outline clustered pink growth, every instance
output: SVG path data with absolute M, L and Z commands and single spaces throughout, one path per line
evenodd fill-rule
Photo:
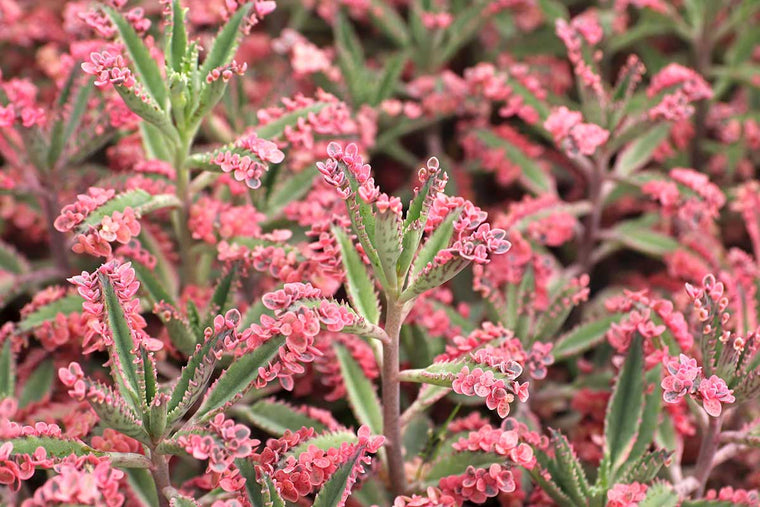
M 282 497 L 290 502 L 294 502 L 320 488 L 341 465 L 358 456 L 346 488 L 338 505 L 343 506 L 358 475 L 364 471 L 364 466 L 370 463 L 369 453 L 376 453 L 383 444 L 384 436 L 372 436 L 368 426 L 361 426 L 357 433 L 357 440 L 353 442 L 343 442 L 339 447 L 326 450 L 310 445 L 299 455 L 289 455 L 282 459 L 288 451 L 314 437 L 314 428 L 302 428 L 294 433 L 289 430 L 279 439 L 270 439 L 260 454 L 254 454 L 253 458 L 262 471 L 270 475 Z
M 296 303 L 303 300 L 312 300 L 321 296 L 321 292 L 310 284 L 296 283 L 288 283 L 280 290 L 266 294 L 263 298 L 264 305 L 275 312 L 274 317 L 262 315 L 260 323 L 252 325 L 242 338 L 246 345 L 238 353 L 245 353 L 253 350 L 278 334 L 285 337 L 285 345 L 280 348 L 277 361 L 261 368 L 255 385 L 260 388 L 277 378 L 285 389 L 292 390 L 294 385 L 293 376 L 305 373 L 305 369 L 302 363 L 310 363 L 323 354 L 315 344 L 315 339 L 323 324 L 326 328 L 336 331 L 358 323 L 357 316 L 338 303 L 325 300 L 316 308 Z
M 357 363 L 367 378 L 374 379 L 379 378 L 379 371 L 373 350 L 369 343 L 355 335 L 332 333 L 324 333 L 319 336 L 316 346 L 321 350 L 323 355 L 315 359 L 314 369 L 318 374 L 318 382 L 327 387 L 331 390 L 324 395 L 324 400 L 333 401 L 345 398 L 347 390 L 344 377 L 333 344 L 337 342 L 345 346 L 349 353 Z M 342 305 L 340 309 L 346 309 Z M 321 321 L 325 324 L 325 320 Z
M 354 197 L 354 192 L 358 193 L 362 201 L 368 204 L 373 204 L 380 195 L 380 191 L 370 174 L 371 170 L 370 164 L 365 164 L 356 144 L 352 143 L 348 144 L 345 149 L 335 142 L 331 142 L 327 148 L 327 153 L 330 158 L 323 162 L 318 162 L 317 167 L 327 183 L 335 187 L 343 199 L 348 199 Z M 352 180 L 357 186 L 357 190 L 352 189 Z
M 233 467 L 234 460 L 246 458 L 251 455 L 256 447 L 260 444 L 259 440 L 250 438 L 250 429 L 246 426 L 225 418 L 223 414 L 217 414 L 209 423 L 208 427 L 212 434 L 201 434 L 193 433 L 181 434 L 177 439 L 177 443 L 196 459 L 203 460 L 208 459 L 207 471 L 215 474 L 221 487 L 226 491 L 235 491 L 243 484 L 235 479 L 235 475 L 239 472 Z
M 696 378 L 701 375 L 701 367 L 698 367 L 696 360 L 681 353 L 678 358 L 673 357 L 669 358 L 664 362 L 669 375 L 662 380 L 661 385 L 664 390 L 663 399 L 668 403 L 676 403 L 687 394 L 693 392 L 696 388 Z
M 266 217 L 251 205 L 244 205 L 236 206 L 204 195 L 191 206 L 188 226 L 194 239 L 198 239 L 210 244 L 217 244 L 219 237 L 223 239 L 230 239 L 238 236 L 255 238 L 260 237 L 262 232 L 260 224 Z
M 607 507 L 637 507 L 646 497 L 647 485 L 636 482 L 628 484 L 616 484 L 613 488 L 608 491 L 607 496 L 608 500 Z
M 260 125 L 267 125 L 289 113 L 314 106 L 317 102 L 325 104 L 317 113 L 313 111 L 298 119 L 295 125 L 286 125 L 283 138 L 290 144 L 289 163 L 295 170 L 303 169 L 323 158 L 328 142 L 315 140 L 316 135 L 335 137 L 360 136 L 363 145 L 370 146 L 374 138 L 374 129 L 366 126 L 362 120 L 364 108 L 355 117 L 347 105 L 328 93 L 318 88 L 314 98 L 304 96 L 299 94 L 292 98 L 282 98 L 283 107 L 272 107 L 258 110 L 257 115 Z
M 491 147 L 481 140 L 476 131 L 464 135 L 461 142 L 465 155 L 468 159 L 479 161 L 482 170 L 494 173 L 497 183 L 505 187 L 510 185 L 522 176 L 523 170 L 519 160 L 513 160 L 509 155 L 509 150 L 503 147 Z M 541 145 L 531 142 L 528 137 L 520 133 L 514 128 L 506 124 L 493 127 L 490 132 L 504 140 L 515 149 L 520 151 L 523 155 L 538 162 L 538 164 L 543 166 L 542 156 L 545 150 Z
M 604 35 L 596 10 L 590 9 L 570 20 L 570 23 L 559 17 L 556 22 L 556 33 L 566 46 L 568 53 L 568 57 L 573 66 L 575 74 L 585 86 L 591 89 L 600 100 L 606 97 L 599 75 L 584 58 L 583 51 L 584 43 L 593 46 L 599 43 Z M 596 53 L 592 56 L 596 59 L 601 57 L 601 53 Z
M 223 172 L 232 174 L 236 181 L 244 181 L 249 188 L 256 189 L 261 185 L 261 177 L 268 169 L 267 162 L 278 164 L 284 160 L 284 153 L 278 149 L 275 143 L 257 137 L 256 133 L 252 133 L 242 137 L 234 143 L 234 147 L 221 149 L 213 156 L 210 162 L 220 167 Z M 255 159 L 244 153 L 252 153 Z
M 487 469 L 468 466 L 465 473 L 461 475 L 454 475 L 442 478 L 439 482 L 439 487 L 443 493 L 454 496 L 458 504 L 469 502 L 480 504 L 502 492 L 507 493 L 515 491 L 516 486 L 512 472 L 502 464 L 493 464 Z
M 498 111 L 499 116 L 506 118 L 516 116 L 529 124 L 537 124 L 541 117 L 535 107 L 527 103 L 521 93 L 515 93 L 514 88 L 510 81 L 524 88 L 538 100 L 545 100 L 548 94 L 543 85 L 535 75 L 529 73 L 529 67 L 523 63 L 509 64 L 506 72 L 498 70 L 491 62 L 481 62 L 473 67 L 465 69 L 463 76 L 463 80 L 451 72 L 444 71 L 444 81 L 448 81 L 451 106 L 446 109 L 457 109 L 461 105 L 471 101 L 471 97 L 481 97 L 492 102 L 503 102 L 504 104 Z M 440 99 L 436 102 L 430 101 L 429 96 L 435 96 L 437 86 L 434 80 L 426 87 L 416 93 L 422 97 L 427 110 L 431 113 L 437 113 Z
M 122 55 L 118 54 L 112 54 L 107 51 L 99 52 L 95 52 L 91 53 L 89 61 L 82 63 L 82 70 L 86 73 L 96 77 L 95 86 L 102 88 L 106 87 L 110 84 L 122 86 L 130 90 L 135 87 L 136 81 L 131 71 L 128 67 Z
M 710 415 L 717 418 L 721 413 L 722 409 L 721 403 L 728 404 L 732 403 L 736 400 L 732 393 L 733 391 L 728 388 L 725 381 L 713 374 L 709 379 L 702 379 L 699 385 L 698 393 L 702 400 L 705 411 Z
M 234 75 L 243 76 L 247 68 L 247 63 L 244 62 L 241 66 L 238 62 L 234 60 L 226 65 L 212 69 L 206 77 L 206 82 L 209 84 L 217 81 L 221 78 L 224 83 L 227 83 Z
M 112 467 L 108 458 L 89 455 L 84 457 L 69 456 L 53 467 L 57 474 L 51 478 L 43 485 L 35 490 L 34 496 L 22 504 L 27 507 L 41 507 L 58 504 L 102 505 L 110 507 L 118 507 L 124 503 L 125 499 L 123 485 L 119 482 L 126 476 L 123 471 Z
M 397 496 L 394 501 L 393 507 L 455 507 L 457 504 L 456 499 L 451 495 L 442 493 L 440 489 L 433 487 L 428 487 L 424 496 L 415 494 L 411 496 Z
M 747 490 L 726 486 L 717 491 L 715 490 L 708 490 L 705 495 L 705 499 L 710 500 L 717 500 L 727 502 L 729 502 L 734 505 L 740 505 L 754 507 L 760 504 L 760 493 L 756 490 Z
M 583 155 L 590 156 L 594 154 L 598 148 L 606 143 L 610 132 L 592 123 L 583 123 L 581 112 L 571 111 L 564 106 L 553 109 L 543 126 L 552 134 L 556 143 L 572 155 L 579 153 Z
M 708 378 L 702 377 L 702 368 L 697 366 L 696 360 L 682 354 L 677 358 L 669 358 L 665 363 L 669 375 L 663 379 L 661 385 L 664 390 L 663 399 L 668 403 L 677 403 L 688 394 L 701 400 L 705 411 L 713 417 L 718 417 L 723 409 L 721 403 L 727 404 L 735 402 L 735 398 L 723 379 L 715 375 Z
M 533 453 L 533 449 L 528 444 L 519 442 L 519 432 L 515 429 L 504 429 L 496 428 L 486 425 L 460 439 L 452 445 L 453 449 L 460 452 L 464 451 L 494 453 L 508 458 L 518 465 L 530 469 L 536 465 L 536 459 Z M 511 421 L 509 427 L 517 427 L 516 421 Z
M 24 455 L 17 457 L 11 457 L 11 453 L 13 449 L 13 442 L 7 441 L 0 446 L 0 485 L 9 486 L 12 491 L 18 491 L 21 485 L 21 481 L 25 481 L 31 478 L 35 471 L 35 467 L 30 456 Z
M 72 249 L 76 253 L 86 253 L 97 256 L 111 257 L 112 251 L 110 242 L 116 241 L 122 244 L 126 244 L 140 233 L 141 226 L 135 211 L 130 207 L 126 207 L 123 212 L 116 211 L 110 216 L 104 216 L 98 227 L 91 227 L 87 233 L 78 235 Z
M 606 308 L 612 312 L 630 312 L 634 307 L 643 312 L 649 310 L 653 311 L 671 333 L 682 350 L 689 350 L 693 346 L 694 338 L 689 330 L 685 317 L 681 312 L 675 311 L 672 301 L 652 297 L 645 291 L 634 292 L 625 289 L 622 296 L 608 299 L 605 304 Z M 628 349 L 630 337 L 623 334 L 613 338 L 615 343 L 610 342 L 621 353 Z M 649 340 L 644 343 L 645 353 L 654 360 L 653 364 L 659 362 L 655 351 L 655 347 Z M 608 339 L 612 338 L 608 334 Z
M 464 366 L 460 372 L 456 375 L 452 383 L 452 388 L 455 393 L 470 396 L 476 396 L 481 398 L 485 398 L 486 406 L 491 410 L 496 410 L 500 417 L 505 418 L 509 413 L 510 409 L 509 404 L 514 401 L 515 397 L 513 393 L 514 387 L 501 378 L 496 378 L 494 372 L 490 370 L 485 371 L 480 368 L 474 368 L 471 373 L 469 366 Z
M 85 331 L 83 315 L 78 312 L 67 314 L 59 312 L 53 319 L 42 323 L 32 331 L 33 336 L 38 339 L 45 350 L 52 351 L 74 341 L 83 335 Z M 52 286 L 42 290 L 36 294 L 30 302 L 21 309 L 21 317 L 26 317 L 42 307 L 52 303 L 66 296 L 67 290 L 60 286 Z
M 65 232 L 70 231 L 83 222 L 90 213 L 113 198 L 115 194 L 115 190 L 95 187 L 90 187 L 86 194 L 81 194 L 77 196 L 77 202 L 63 207 L 61 211 L 60 216 L 56 218 L 54 225 L 57 230 L 61 232 Z
M 247 34 L 252 27 L 259 23 L 264 17 L 272 13 L 276 8 L 276 2 L 273 0 L 255 0 L 253 6 L 249 15 L 246 19 L 246 25 L 245 30 Z M 224 8 L 223 13 L 226 20 L 233 15 L 237 10 L 248 2 L 245 0 L 224 0 Z
M 103 288 L 101 284 L 101 277 L 108 279 L 112 285 L 117 298 L 126 318 L 132 337 L 134 346 L 132 351 L 135 355 L 136 361 L 140 361 L 139 348 L 143 347 L 150 351 L 158 351 L 163 347 L 163 343 L 159 340 L 152 338 L 145 333 L 146 322 L 140 313 L 140 301 L 135 296 L 140 284 L 136 279 L 135 272 L 130 263 L 122 263 L 116 259 L 103 265 L 91 274 L 83 271 L 81 275 L 70 278 L 69 281 L 76 286 L 79 293 L 85 300 L 83 307 L 83 318 L 87 321 L 85 334 L 83 342 L 84 352 L 88 353 L 113 345 L 113 338 L 108 322 L 108 316 L 105 309 Z
M 435 265 L 444 264 L 455 256 L 479 264 L 488 264 L 490 255 L 498 255 L 507 252 L 511 245 L 506 239 L 506 231 L 496 228 L 492 230 L 490 224 L 485 223 L 488 214 L 469 201 L 460 197 L 452 197 L 439 192 L 433 200 L 425 226 L 425 230 L 430 232 L 443 222 L 450 213 L 455 212 L 460 214 L 453 223 L 454 230 L 453 241 L 448 248 L 439 251 L 433 262 L 428 264 L 425 269 L 430 269 Z
M 8 102 L 5 106 L 0 105 L 0 128 L 5 127 L 13 127 L 18 119 L 21 121 L 21 125 L 25 128 L 30 128 L 34 126 L 38 126 L 42 127 L 46 125 L 48 115 L 45 108 L 41 107 L 37 102 L 37 97 L 38 89 L 30 80 L 24 79 L 12 79 L 6 82 L 1 81 L 2 77 L 0 74 L 0 87 L 5 94 Z M 12 161 L 8 151 L 4 151 L 3 155 L 8 158 L 8 162 Z
M 691 103 L 711 98 L 713 93 L 708 83 L 696 72 L 677 63 L 671 63 L 654 76 L 647 90 L 647 95 L 651 98 L 665 92 L 660 102 L 649 111 L 650 118 L 654 120 L 661 119 L 669 121 L 679 121 L 692 116 L 694 109 Z

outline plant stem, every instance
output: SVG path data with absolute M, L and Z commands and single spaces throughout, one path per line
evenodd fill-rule
M 154 480 L 158 496 L 160 507 L 169 507 L 169 500 L 166 491 L 171 490 L 172 486 L 171 486 L 168 462 L 168 456 L 163 454 L 159 454 L 154 451 L 151 451 L 151 461 L 153 465 L 151 469 L 151 474 Z
M 589 273 L 592 267 L 592 256 L 598 233 L 601 222 L 603 208 L 602 189 L 606 167 L 606 157 L 600 157 L 588 175 L 589 193 L 589 197 L 592 207 L 591 213 L 587 219 L 584 234 L 581 240 L 579 251 L 579 262 L 581 273 Z
M 708 426 L 703 436 L 697 461 L 694 475 L 698 483 L 698 487 L 696 493 L 696 498 L 701 498 L 704 493 L 709 475 L 713 467 L 715 453 L 717 451 L 720 439 L 720 432 L 723 420 L 723 414 L 717 417 L 709 417 Z
M 404 305 L 394 301 L 389 301 L 387 310 L 385 330 L 389 338 L 389 343 L 385 343 L 383 349 L 382 384 L 383 428 L 388 466 L 388 474 L 391 490 L 394 495 L 402 495 L 405 491 L 405 477 L 400 426 L 400 396 L 399 363 L 400 330 L 406 313 Z
M 194 282 L 194 270 L 195 264 L 192 259 L 191 247 L 192 243 L 188 224 L 190 215 L 191 197 L 189 189 L 189 170 L 186 166 L 186 162 L 189 152 L 189 142 L 183 139 L 182 146 L 178 147 L 174 164 L 176 172 L 177 184 L 176 188 L 177 196 L 182 203 L 181 208 L 175 211 L 175 225 L 179 246 L 179 250 L 181 262 L 181 277 L 180 284 L 182 288 Z

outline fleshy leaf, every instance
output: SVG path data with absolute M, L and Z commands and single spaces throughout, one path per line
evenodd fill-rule
M 343 496 L 349 496 L 345 493 L 352 487 L 351 478 L 352 472 L 358 461 L 363 456 L 363 448 L 359 448 L 352 457 L 337 469 L 326 483 L 322 487 L 315 499 L 312 507 L 342 507 L 345 503 Z
M 559 338 L 552 350 L 552 354 L 557 361 L 562 360 L 581 353 L 603 342 L 611 324 L 619 322 L 622 318 L 622 314 L 610 315 L 579 325 Z
M 274 400 L 260 400 L 249 407 L 242 408 L 236 414 L 246 419 L 253 425 L 279 437 L 283 435 L 286 430 L 296 431 L 303 427 L 309 427 L 314 428 L 316 432 L 323 432 L 326 428 L 323 424 L 316 420 L 311 418 L 306 415 L 295 410 L 285 403 Z
M 117 29 L 138 75 L 151 97 L 162 110 L 165 106 L 167 98 L 167 90 L 160 70 L 156 62 L 151 56 L 147 47 L 139 37 L 132 26 L 120 13 L 110 6 L 103 6 L 103 8 Z
M 20 321 L 17 328 L 24 333 L 32 330 L 47 322 L 53 321 L 59 313 L 68 315 L 82 311 L 83 298 L 79 295 L 75 293 L 71 293 L 57 300 L 38 308 Z
M 200 419 L 207 418 L 229 403 L 249 390 L 252 384 L 259 375 L 258 369 L 267 365 L 276 355 L 278 351 L 285 341 L 285 337 L 281 335 L 276 335 L 250 353 L 244 355 L 238 358 L 228 367 L 211 387 L 195 417 Z
M 182 8 L 179 0 L 172 0 L 171 7 L 171 23 L 169 26 L 169 31 L 166 49 L 166 61 L 175 71 L 180 72 L 182 67 L 182 63 L 185 57 L 187 50 L 187 33 L 185 25 L 185 18 L 186 10 Z
M 648 487 L 645 499 L 638 503 L 638 507 L 675 507 L 678 505 L 679 499 L 678 495 L 669 484 L 662 482 L 658 482 Z
M 40 401 L 50 394 L 52 385 L 55 378 L 55 367 L 52 359 L 47 359 L 36 367 L 25 381 L 19 400 L 19 407 L 23 408 L 32 403 Z M 0 397 L 2 396 L 1 389 L 0 390 Z
M 669 134 L 672 127 L 671 123 L 665 123 L 655 126 L 631 143 L 623 150 L 620 153 L 616 161 L 613 171 L 618 177 L 628 177 L 646 165 L 650 160 L 655 150 L 659 147 L 661 143 Z
M 672 453 L 666 450 L 658 450 L 654 451 L 648 451 L 630 464 L 625 470 L 621 469 L 615 482 L 629 483 L 634 482 L 646 483 L 654 479 L 662 467 L 669 459 Z
M 6 337 L 0 349 L 0 400 L 7 398 L 14 397 L 15 391 L 15 386 L 16 370 L 15 361 L 11 347 L 11 340 Z
M 138 371 L 134 363 L 134 356 L 132 352 L 135 348 L 135 343 L 123 309 L 110 281 L 106 276 L 99 274 L 100 282 L 108 325 L 113 338 L 109 353 L 111 357 L 111 366 L 112 376 L 117 384 L 118 390 L 127 402 L 131 402 L 133 407 L 140 406 L 140 400 L 145 399 L 145 393 L 141 391 Z
M 421 248 L 413 264 L 410 274 L 412 278 L 416 277 L 428 264 L 434 262 L 434 259 L 438 252 L 448 247 L 454 232 L 453 224 L 461 213 L 461 208 L 450 212 L 446 218 L 440 223 L 428 238 Z
M 336 237 L 340 246 L 343 265 L 346 272 L 347 284 L 347 292 L 353 306 L 359 314 L 374 324 L 378 323 L 380 315 L 380 307 L 374 284 L 355 247 L 343 230 L 334 227 L 333 233 Z
M 374 434 L 380 434 L 382 430 L 382 415 L 380 409 L 381 405 L 372 382 L 367 378 L 362 370 L 346 348 L 335 342 L 334 347 L 340 366 L 342 375 L 346 388 L 349 402 L 358 421 L 362 424 L 366 424 Z
M 555 481 L 560 485 L 566 495 L 583 505 L 583 499 L 591 497 L 590 487 L 582 467 L 575 453 L 567 439 L 561 432 L 551 429 L 552 436 L 551 440 L 555 453 L 554 461 L 555 467 L 548 467 Z
M 659 258 L 678 249 L 680 245 L 676 240 L 669 236 L 642 226 L 634 222 L 623 222 L 615 227 L 610 233 L 613 238 L 627 247 L 638 252 Z
M 446 477 L 453 475 L 459 475 L 465 473 L 468 466 L 480 467 L 485 468 L 495 463 L 504 463 L 505 459 L 504 457 L 494 453 L 472 452 L 467 451 L 444 454 L 436 462 L 431 465 L 425 477 L 425 483 L 428 485 L 437 485 L 440 479 Z
M 210 50 L 200 70 L 200 78 L 205 79 L 208 74 L 215 68 L 226 65 L 232 61 L 240 41 L 242 34 L 242 27 L 246 17 L 253 3 L 247 3 L 239 8 L 219 32 L 214 40 Z
M 22 274 L 28 272 L 31 268 L 28 260 L 24 257 L 12 246 L 0 240 L 0 269 L 7 271 L 14 274 Z
M 234 333 L 234 330 L 225 328 L 223 332 L 214 334 L 198 347 L 189 359 L 173 389 L 171 397 L 168 403 L 168 415 L 167 424 L 171 425 L 182 417 L 192 406 L 205 391 L 217 361 L 216 353 L 218 344 Z
M 38 447 L 44 448 L 49 456 L 57 458 L 63 458 L 70 455 L 80 456 L 89 454 L 98 453 L 94 449 L 88 446 L 81 441 L 67 438 L 40 436 L 25 436 L 9 439 L 9 441 L 14 445 L 10 455 L 32 455 Z
M 616 472 L 629 456 L 637 438 L 644 408 L 644 382 L 642 341 L 640 336 L 637 332 L 628 351 L 626 359 L 619 374 L 608 405 L 605 419 L 604 442 L 604 457 L 600 465 L 600 476 L 603 484 L 609 485 L 614 477 Z
M 402 222 L 400 216 L 389 210 L 384 213 L 379 213 L 376 218 L 374 241 L 373 242 L 378 254 L 379 259 L 386 279 L 390 284 L 392 288 L 397 286 L 398 282 L 398 276 L 396 270 L 397 262 L 402 252 Z

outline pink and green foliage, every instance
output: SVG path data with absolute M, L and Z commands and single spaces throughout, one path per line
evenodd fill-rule
M 104 0 L 97 2 L 0 0 L 0 371 L 0 505 L 419 507 L 497 505 L 618 507 L 760 505 L 756 459 L 760 440 L 760 184 L 754 172 L 760 163 L 760 4 L 755 0 L 439 0 Z

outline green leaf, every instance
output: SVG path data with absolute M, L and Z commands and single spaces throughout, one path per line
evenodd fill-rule
M 649 486 L 644 500 L 638 503 L 638 507 L 676 507 L 679 501 L 679 497 L 670 484 L 664 482 L 660 482 Z
M 140 281 L 141 287 L 147 294 L 150 303 L 154 305 L 163 302 L 175 307 L 174 299 L 164 287 L 161 281 L 157 279 L 154 272 L 149 267 L 134 259 L 130 259 L 132 266 L 136 273 L 137 277 Z
M 24 384 L 19 400 L 19 407 L 23 408 L 32 403 L 40 401 L 50 394 L 56 371 L 52 359 L 47 359 L 37 366 L 32 372 Z
M 265 210 L 267 217 L 271 219 L 279 215 L 283 208 L 289 203 L 302 198 L 312 187 L 316 175 L 310 170 L 304 170 L 304 171 L 290 175 L 285 182 L 277 186 L 270 196 L 267 201 Z
M 296 431 L 303 427 L 313 427 L 318 434 L 326 429 L 323 424 L 294 409 L 283 402 L 279 402 L 274 400 L 259 400 L 253 405 L 239 410 L 236 414 L 245 418 L 253 425 L 279 437 L 283 435 L 286 430 Z
M 505 139 L 499 136 L 491 130 L 481 129 L 476 131 L 477 138 L 488 147 L 504 150 L 507 159 L 520 167 L 521 171 L 520 180 L 525 187 L 536 195 L 548 193 L 556 194 L 556 190 L 553 179 L 541 166 L 537 161 L 527 155 L 519 148 Z
M 96 226 L 100 224 L 104 217 L 110 216 L 117 211 L 122 212 L 128 207 L 137 209 L 151 201 L 151 194 L 141 189 L 134 189 L 118 194 L 108 201 L 91 212 L 77 228 L 78 233 L 86 232 L 91 226 Z
M 133 89 L 129 89 L 122 85 L 116 84 L 114 88 L 130 110 L 155 127 L 168 141 L 178 145 L 180 144 L 180 139 L 176 129 L 172 123 L 167 112 L 163 110 L 155 100 L 150 97 L 142 97 L 135 94 Z
M 620 224 L 610 231 L 610 236 L 628 248 L 644 254 L 659 258 L 678 249 L 680 245 L 676 240 L 671 237 L 642 226 L 634 222 L 629 221 Z
M 347 489 L 351 488 L 353 484 L 350 480 L 352 471 L 358 460 L 363 456 L 364 448 L 359 448 L 341 467 L 336 470 L 329 480 L 323 486 L 317 495 L 312 506 L 313 507 L 339 507 L 344 505 L 343 496 Z
M 205 80 L 206 76 L 215 68 L 226 65 L 232 61 L 240 41 L 242 34 L 241 28 L 249 11 L 253 4 L 249 2 L 239 8 L 220 31 L 214 40 L 210 50 L 200 70 L 200 78 Z
M 583 506 L 585 500 L 591 496 L 590 487 L 582 467 L 575 453 L 567 439 L 562 433 L 554 429 L 550 429 L 552 436 L 551 440 L 555 453 L 554 459 L 548 467 L 553 478 L 565 494 L 574 500 L 579 504 Z
M 70 455 L 80 456 L 90 454 L 101 454 L 96 451 L 82 442 L 77 440 L 62 438 L 27 436 L 8 439 L 14 445 L 10 455 L 32 455 L 39 446 L 46 450 L 48 456 L 56 458 L 64 458 Z
M 333 233 L 338 241 L 340 247 L 342 260 L 346 273 L 346 289 L 352 304 L 359 314 L 373 324 L 377 324 L 380 316 L 380 307 L 374 284 L 354 245 L 342 229 L 335 227 Z
M 140 81 L 144 84 L 148 93 L 162 111 L 166 104 L 168 92 L 159 68 L 156 62 L 151 56 L 147 47 L 139 37 L 130 23 L 115 9 L 107 5 L 102 7 L 117 29 L 135 69 Z
M 11 347 L 11 341 L 7 336 L 0 350 L 0 400 L 14 397 L 15 393 L 15 361 Z
M 657 450 L 655 451 L 648 451 L 627 466 L 624 466 L 616 475 L 615 482 L 628 483 L 635 482 L 646 483 L 652 481 L 657 475 L 664 464 L 669 460 L 672 453 L 666 450 Z
M 406 24 L 397 11 L 395 7 L 384 0 L 370 0 L 372 6 L 369 10 L 370 18 L 374 25 L 382 31 L 399 46 L 404 47 L 408 45 L 410 41 L 410 36 L 406 28 Z
M 150 472 L 145 469 L 131 468 L 124 470 L 127 476 L 127 480 L 133 492 L 136 496 L 138 501 L 142 502 L 145 505 L 159 505 L 159 501 L 154 481 Z
M 140 400 L 145 399 L 145 394 L 142 389 L 132 351 L 135 347 L 135 342 L 123 310 L 109 278 L 102 274 L 99 274 L 101 288 L 103 292 L 103 299 L 107 316 L 108 327 L 112 335 L 112 343 L 109 348 L 112 375 L 123 398 L 135 409 L 140 405 Z
M 652 444 L 657 426 L 659 422 L 662 395 L 659 389 L 655 388 L 650 393 L 646 394 L 637 438 L 626 464 L 630 464 L 642 457 Z M 659 385 L 661 377 L 661 366 L 658 365 L 654 368 L 646 373 L 645 380 L 650 385 Z
M 543 14 L 551 24 L 553 26 L 556 19 L 560 19 L 569 20 L 569 15 L 568 8 L 561 2 L 557 0 L 538 0 L 538 4 Z
M 17 275 L 29 272 L 31 268 L 27 259 L 23 256 L 12 246 L 0 240 L 0 269 L 4 270 Z
M 260 481 L 261 487 L 261 496 L 262 500 L 261 507 L 285 507 L 285 502 L 281 497 L 276 488 L 272 480 L 268 475 L 264 475 Z
M 211 327 L 214 319 L 216 315 L 224 314 L 229 307 L 229 303 L 234 285 L 238 272 L 238 266 L 234 264 L 223 272 L 223 275 L 218 280 L 211 298 L 207 307 L 207 317 L 204 327 Z
M 273 139 L 282 136 L 287 126 L 295 126 L 301 118 L 305 118 L 311 114 L 316 114 L 329 105 L 325 102 L 315 102 L 314 104 L 298 109 L 283 115 L 273 121 L 262 126 L 256 127 L 255 131 L 258 137 L 266 139 Z
M 637 333 L 629 348 L 626 359 L 618 376 L 606 413 L 604 434 L 605 438 L 603 450 L 604 457 L 600 466 L 600 473 L 604 480 L 610 480 L 601 484 L 611 485 L 617 471 L 629 456 L 638 436 L 644 405 L 644 380 L 642 343 L 641 336 Z
M 619 155 L 615 164 L 613 171 L 617 177 L 628 177 L 646 165 L 650 160 L 655 150 L 669 134 L 672 127 L 671 123 L 664 123 L 653 127 L 628 145 Z
M 69 293 L 69 294 L 46 305 L 40 307 L 28 315 L 19 322 L 18 327 L 19 331 L 24 332 L 28 332 L 47 322 L 53 321 L 59 313 L 66 315 L 74 313 L 81 312 L 84 300 L 78 293 Z
M 396 288 L 398 284 L 398 276 L 396 270 L 397 262 L 402 252 L 402 224 L 401 217 L 388 209 L 385 213 L 379 213 L 376 217 L 375 232 L 373 240 L 379 259 L 381 265 L 386 278 L 390 284 L 392 290 Z
M 454 223 L 461 213 L 461 208 L 450 212 L 446 218 L 439 224 L 423 245 L 418 254 L 413 264 L 410 274 L 412 278 L 416 277 L 428 264 L 433 262 L 436 255 L 442 250 L 448 247 L 454 232 Z
M 623 316 L 622 314 L 610 315 L 579 325 L 559 338 L 552 350 L 552 354 L 557 361 L 563 360 L 586 351 L 603 342 L 611 324 L 619 322 Z
M 179 0 L 172 0 L 171 9 L 171 22 L 169 30 L 169 36 L 166 48 L 166 63 L 170 65 L 175 71 L 181 72 L 183 60 L 187 52 L 187 33 L 185 25 L 185 18 L 186 10 L 182 8 Z
M 258 376 L 258 369 L 267 365 L 275 356 L 285 341 L 285 337 L 281 335 L 276 335 L 253 351 L 235 359 L 211 387 L 195 417 L 201 419 L 205 419 L 239 396 L 246 393 Z
M 362 424 L 366 424 L 374 434 L 382 434 L 382 414 L 380 410 L 381 405 L 373 384 L 366 376 L 361 368 L 351 355 L 346 347 L 336 342 L 334 347 L 340 366 L 341 372 L 346 388 L 348 400 L 358 421 Z
M 441 264 L 432 264 L 424 268 L 416 278 L 410 283 L 408 288 L 403 292 L 399 298 L 400 302 L 406 302 L 411 300 L 415 297 L 431 289 L 441 286 L 455 276 L 470 264 L 470 261 L 459 256 L 455 256 Z
M 505 458 L 494 453 L 473 452 L 465 451 L 445 454 L 432 465 L 425 476 L 425 485 L 437 485 L 440 479 L 453 475 L 460 475 L 464 473 L 469 465 L 478 468 L 487 468 L 492 464 L 505 462 Z
M 400 79 L 409 56 L 405 52 L 401 52 L 387 59 L 383 67 L 383 71 L 375 88 L 374 96 L 371 101 L 371 105 L 376 106 L 383 101 L 392 97 Z
M 171 397 L 168 403 L 168 424 L 172 424 L 181 418 L 205 391 L 217 361 L 217 345 L 233 334 L 235 330 L 225 329 L 220 333 L 215 333 L 203 342 L 201 346 L 194 352 L 183 369 L 177 382 L 173 389 Z M 239 361 L 246 361 L 242 358 L 238 358 L 233 364 Z M 244 356 L 247 358 L 252 357 L 255 353 Z M 257 376 L 258 366 L 255 372 Z M 271 339 L 276 342 L 275 338 Z

